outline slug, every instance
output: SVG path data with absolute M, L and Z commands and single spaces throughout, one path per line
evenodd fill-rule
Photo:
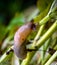
M 13 50 L 17 57 L 21 59 L 24 59 L 25 58 L 27 54 L 26 45 L 24 42 L 28 36 L 32 31 L 35 27 L 35 24 L 32 22 L 28 22 L 30 23 L 25 24 L 18 29 L 14 36 L 14 46 Z

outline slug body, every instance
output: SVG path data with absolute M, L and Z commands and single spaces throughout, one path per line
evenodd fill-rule
M 27 45 L 23 42 L 25 41 L 27 37 L 31 32 L 35 26 L 36 25 L 32 22 L 30 22 L 20 27 L 15 34 L 14 39 L 14 52 L 18 58 L 19 56 L 20 59 L 24 59 L 25 58 L 27 53 L 26 48 L 25 46 Z

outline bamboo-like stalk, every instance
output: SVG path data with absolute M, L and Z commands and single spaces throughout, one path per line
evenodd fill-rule
M 57 3 L 56 4 L 57 0 L 54 0 L 51 6 L 50 10 L 46 16 L 39 22 L 40 25 L 44 24 L 53 17 L 55 16 L 51 14 L 55 13 L 53 12 L 57 10 L 57 7 L 55 7 L 55 3 L 56 5 Z
M 44 17 L 39 23 L 41 25 L 47 22 L 50 18 L 50 16 L 48 15 Z
M 50 42 L 51 38 L 49 38 L 45 43 L 43 46 L 42 56 L 42 60 L 41 64 L 43 65 L 43 61 L 45 58 L 45 54 L 49 45 L 50 45 Z
M 43 65 L 46 63 L 51 56 L 51 54 L 47 54 L 49 55 L 43 60 Z M 57 50 L 57 45 L 55 45 L 54 48 L 54 50 Z M 53 48 L 53 47 L 52 46 L 52 48 Z
M 42 46 L 47 39 L 56 31 L 57 27 L 57 19 L 54 23 L 48 30 L 41 38 L 41 40 L 40 38 L 35 46 L 39 47 L 38 48 Z
M 7 55 L 6 52 L 1 56 L 3 57 L 0 57 L 0 64 L 2 62 L 6 59 L 7 60 L 12 54 Z M 13 46 L 9 48 L 8 51 L 13 48 Z
M 44 59 L 42 63 L 43 65 L 48 61 L 51 56 L 49 53 L 45 59 Z
M 49 65 L 56 59 L 57 55 L 57 50 L 51 57 L 45 64 L 45 65 Z
M 33 47 L 36 43 L 36 39 L 37 41 L 39 39 L 41 35 L 45 25 L 42 25 L 39 29 L 39 30 L 34 40 L 33 45 Z
M 39 58 L 37 63 L 39 64 L 40 62 L 42 65 L 44 65 L 45 62 L 46 62 L 46 60 L 48 60 L 50 58 L 51 55 L 49 54 L 49 58 L 47 58 L 45 57 L 45 53 L 46 53 L 48 46 L 50 46 L 50 41 L 51 41 L 51 38 L 50 38 L 45 42 L 45 46 L 44 48 L 43 51 L 40 51 L 44 53 L 41 53 L 41 56 L 44 56 Z M 47 59 L 45 60 L 45 59 Z M 43 57 L 44 57 L 44 58 Z

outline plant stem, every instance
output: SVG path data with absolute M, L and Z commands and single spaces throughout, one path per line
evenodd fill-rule
M 57 50 L 46 63 L 45 65 L 49 65 L 56 59 L 57 55 Z
M 11 38 L 12 40 L 13 35 L 9 35 L 4 41 L 2 45 L 1 49 L 4 50 L 8 44 L 8 43 L 10 40 Z
M 22 61 L 21 65 L 29 65 L 30 62 L 34 55 L 36 51 L 32 52 L 28 52 L 27 54 L 27 57 Z
M 51 16 L 47 15 L 38 23 L 41 25 L 46 23 L 50 18 L 50 17 Z
M 33 47 L 36 43 L 36 39 L 37 41 L 39 39 L 41 35 L 45 25 L 42 25 L 39 29 L 39 30 L 34 40 L 33 45 Z
M 52 4 L 48 13 L 49 15 L 51 13 L 57 1 L 55 0 L 54 0 Z
M 45 48 L 44 50 L 45 45 L 45 44 L 41 47 L 43 51 L 41 51 L 41 65 L 42 65 L 43 61 L 45 57 L 45 50 L 44 52 Z
M 52 39 L 51 45 L 52 49 L 56 44 L 56 39 L 55 37 L 53 41 Z
M 40 48 L 49 37 L 56 31 L 57 27 L 57 19 L 54 23 L 48 30 L 41 38 L 41 40 L 40 38 L 35 46 L 37 46 L 37 48 Z
M 43 64 L 44 65 L 46 63 L 44 62 L 48 62 L 47 61 L 51 56 L 51 54 L 47 54 L 49 55 L 44 59 Z M 55 45 L 54 48 L 54 50 L 57 50 L 57 45 Z
M 0 63 L 4 61 L 5 59 L 8 60 L 12 55 L 12 54 L 11 52 L 8 56 L 6 53 L 6 51 L 2 56 L 1 58 L 0 56 Z M 13 48 L 13 45 L 11 48 L 10 47 L 8 51 Z
M 51 5 L 51 1 L 50 3 L 44 11 L 42 12 L 36 17 L 34 19 L 35 22 L 40 22 L 41 18 L 42 19 L 47 15 Z
M 51 38 L 50 38 L 46 41 L 45 45 L 46 43 L 45 48 L 45 53 L 50 44 L 51 40 Z
M 46 58 L 43 60 L 42 64 L 44 65 L 47 61 L 47 59 L 48 61 L 51 56 L 49 53 Z
M 42 56 L 42 65 L 43 65 L 43 61 L 45 58 L 45 54 L 49 45 L 50 45 L 50 42 L 51 38 L 49 38 L 45 43 L 43 46 L 43 50 L 42 53 L 43 51 Z
M 53 14 L 53 12 L 54 14 L 57 9 L 57 7 L 55 7 L 55 4 L 57 4 L 56 2 L 57 2 L 56 0 L 54 0 L 51 6 L 50 10 L 47 15 L 47 16 L 44 17 L 39 23 L 40 25 L 45 24 L 48 20 L 49 22 L 49 18 L 50 19 L 53 17 L 55 16 L 51 14 Z

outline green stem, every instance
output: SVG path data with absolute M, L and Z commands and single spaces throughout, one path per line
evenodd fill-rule
M 51 56 L 49 53 L 46 58 L 43 60 L 42 64 L 44 65 L 47 61 L 47 59 L 48 61 Z
M 37 41 L 39 39 L 41 35 L 45 25 L 42 25 L 39 29 L 39 30 L 34 40 L 33 45 L 33 47 L 36 43 L 36 39 Z
M 50 38 L 46 41 L 45 45 L 46 43 L 45 47 L 44 51 L 45 49 L 45 53 L 50 44 L 51 38 Z
M 52 49 L 56 44 L 56 39 L 55 37 L 53 41 L 52 39 L 51 45 Z
M 10 35 L 4 40 L 4 41 L 1 48 L 3 51 L 5 49 L 9 41 L 12 39 L 13 35 L 14 34 Z
M 44 65 L 47 61 L 47 59 L 48 61 L 51 56 L 51 54 L 47 54 L 49 55 L 44 59 L 43 64 Z M 54 50 L 57 50 L 57 45 L 55 45 L 54 48 Z
M 12 53 L 8 55 L 7 56 L 6 51 L 2 56 L 1 58 L 0 56 L 0 63 L 4 61 L 4 60 L 8 60 L 12 55 Z M 12 45 L 12 47 L 8 49 L 8 51 L 14 47 Z
M 45 64 L 45 65 L 49 65 L 56 59 L 57 55 L 57 50 L 51 57 Z
M 51 5 L 51 1 L 50 3 L 45 10 L 40 13 L 39 15 L 34 18 L 35 23 L 36 22 L 40 22 L 41 18 L 42 19 L 47 15 Z
M 49 12 L 48 12 L 47 16 L 46 16 L 38 23 L 41 25 L 45 24 L 47 21 L 50 21 L 48 20 L 55 16 L 53 13 L 57 14 L 56 13 L 55 11 L 57 11 L 57 7 L 53 6 L 56 4 L 56 0 L 54 0 L 51 7 Z
M 43 65 L 43 60 L 45 60 L 45 54 L 49 45 L 50 45 L 50 42 L 51 38 L 49 38 L 45 43 L 43 46 L 43 52 L 42 50 L 43 54 L 42 52 L 43 59 L 42 57 L 42 65 Z
M 45 57 L 45 50 L 44 52 L 45 48 L 44 50 L 45 45 L 44 45 L 41 47 L 43 51 L 41 51 L 41 65 L 44 65 L 42 64 Z
M 50 18 L 50 16 L 48 15 L 44 17 L 39 23 L 41 25 L 46 23 Z
M 54 23 L 48 30 L 41 38 L 41 40 L 40 38 L 35 46 L 37 46 L 37 48 L 40 48 L 49 37 L 56 31 L 57 27 L 57 19 Z
M 30 62 L 32 58 L 35 53 L 36 52 L 28 52 L 27 55 L 26 59 L 23 60 L 21 64 L 22 65 L 29 65 Z

